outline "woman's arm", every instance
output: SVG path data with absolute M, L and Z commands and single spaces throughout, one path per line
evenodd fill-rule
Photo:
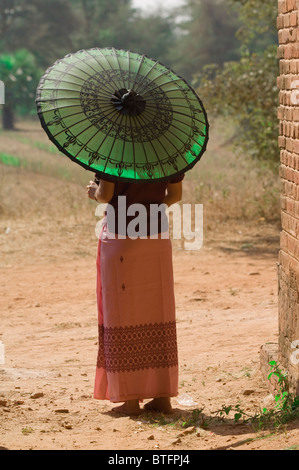
M 103 180 L 101 180 L 99 185 L 92 181 L 90 181 L 88 186 L 86 187 L 87 191 L 88 197 L 102 203 L 107 203 L 112 199 L 114 192 L 115 183 L 110 182 Z
M 182 198 L 182 182 L 177 182 L 179 183 L 169 183 L 167 188 L 167 192 L 165 197 L 163 201 L 163 203 L 167 204 L 168 207 L 173 204 L 181 200 Z

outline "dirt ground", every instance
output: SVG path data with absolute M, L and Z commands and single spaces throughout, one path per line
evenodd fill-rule
M 172 416 L 142 412 L 139 417 L 115 416 L 111 411 L 113 403 L 93 400 L 93 391 L 97 348 L 96 265 L 97 240 L 95 234 L 95 203 L 87 200 L 85 192 L 86 176 L 79 167 L 53 151 L 39 125 L 21 122 L 16 133 L 1 133 L 1 152 L 18 158 L 22 164 L 19 168 L 0 164 L 0 341 L 5 345 L 5 363 L 0 365 L 0 449 L 21 450 L 175 450 L 246 449 L 294 449 L 299 447 L 299 421 L 283 426 L 260 430 L 241 420 L 236 424 L 231 413 L 222 421 L 216 413 L 225 406 L 238 406 L 251 417 L 264 407 L 271 408 L 275 404 L 260 370 L 260 347 L 266 343 L 278 343 L 277 266 L 280 230 L 279 225 L 266 223 L 270 215 L 278 213 L 277 203 L 279 182 L 266 175 L 263 180 L 247 159 L 238 160 L 227 144 L 228 137 L 214 125 L 207 156 L 184 184 L 184 202 L 200 201 L 204 202 L 204 239 L 202 248 L 197 251 L 184 251 L 180 241 L 173 241 L 173 249 L 179 358 L 179 396 L 172 399 L 174 411 Z
M 267 429 L 256 431 L 249 423 L 235 423 L 231 414 L 223 422 L 214 413 L 224 406 L 239 404 L 250 415 L 265 406 L 273 406 L 273 399 L 260 372 L 260 346 L 268 342 L 277 342 L 278 331 L 277 282 L 277 261 L 279 242 L 279 228 L 260 221 L 255 224 L 234 223 L 224 224 L 213 230 L 206 231 L 203 246 L 199 251 L 184 251 L 175 241 L 173 248 L 180 374 L 179 396 L 172 399 L 174 414 L 170 416 L 143 412 L 138 417 L 116 416 L 111 412 L 113 403 L 93 400 L 93 386 L 97 349 L 97 318 L 95 288 L 95 259 L 97 242 L 92 224 L 83 227 L 74 220 L 63 225 L 27 222 L 22 218 L 9 222 L 2 220 L 0 230 L 1 266 L 0 270 L 1 286 L 0 308 L 1 312 L 0 339 L 5 346 L 5 364 L 0 365 L 0 448 L 14 450 L 177 450 L 263 449 L 281 450 L 298 447 L 299 441 L 298 421 L 275 430 Z M 181 401 L 186 397 L 190 400 L 189 404 Z

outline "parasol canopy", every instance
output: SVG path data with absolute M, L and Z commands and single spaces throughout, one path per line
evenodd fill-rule
M 99 176 L 109 176 L 112 181 L 137 182 L 168 180 L 191 169 L 205 152 L 208 140 L 209 126 L 206 112 L 200 99 L 186 81 L 159 62 L 133 52 L 111 48 L 95 48 L 72 53 L 57 61 L 45 72 L 38 85 L 36 101 L 38 113 L 42 126 L 50 139 L 65 155 L 88 170 L 95 172 Z

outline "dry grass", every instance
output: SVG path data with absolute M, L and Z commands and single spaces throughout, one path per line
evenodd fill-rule
M 234 129 L 214 121 L 211 125 L 211 136 L 207 151 L 202 160 L 186 177 L 187 184 L 185 198 L 204 205 L 205 214 L 210 224 L 233 220 L 252 221 L 263 221 L 273 223 L 280 223 L 280 201 L 279 194 L 280 188 L 279 175 L 260 163 L 255 161 L 245 155 L 237 155 L 233 148 L 233 139 Z
M 19 161 L 19 166 L 17 167 L 0 164 L 0 212 L 3 218 L 29 218 L 60 220 L 71 217 L 90 216 L 94 214 L 94 204 L 86 198 L 85 187 L 89 180 L 93 178 L 93 174 L 83 169 L 58 152 L 48 139 L 38 123 L 34 122 L 25 122 L 19 124 L 16 131 L 0 132 L 1 153 L 16 157 Z
M 86 198 L 85 187 L 89 180 L 93 178 L 93 173 L 87 171 L 72 162 L 63 155 L 59 153 L 36 121 L 27 121 L 18 123 L 16 132 L 0 132 L 0 153 L 16 156 L 20 163 L 19 167 L 8 166 L 0 163 L 0 214 L 2 219 L 26 217 L 42 219 L 63 220 L 74 218 L 94 221 L 95 204 Z M 280 219 L 279 200 L 279 176 L 245 156 L 237 157 L 232 148 L 232 137 L 234 129 L 222 126 L 217 122 L 212 122 L 210 139 L 208 149 L 201 162 L 191 171 L 186 174 L 183 202 L 202 203 L 208 227 L 232 220 L 273 222 L 278 224 Z

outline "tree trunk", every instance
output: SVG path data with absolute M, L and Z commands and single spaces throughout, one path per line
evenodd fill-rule
M 14 130 L 14 115 L 12 107 L 4 105 L 3 107 L 2 116 L 2 122 L 3 130 Z

